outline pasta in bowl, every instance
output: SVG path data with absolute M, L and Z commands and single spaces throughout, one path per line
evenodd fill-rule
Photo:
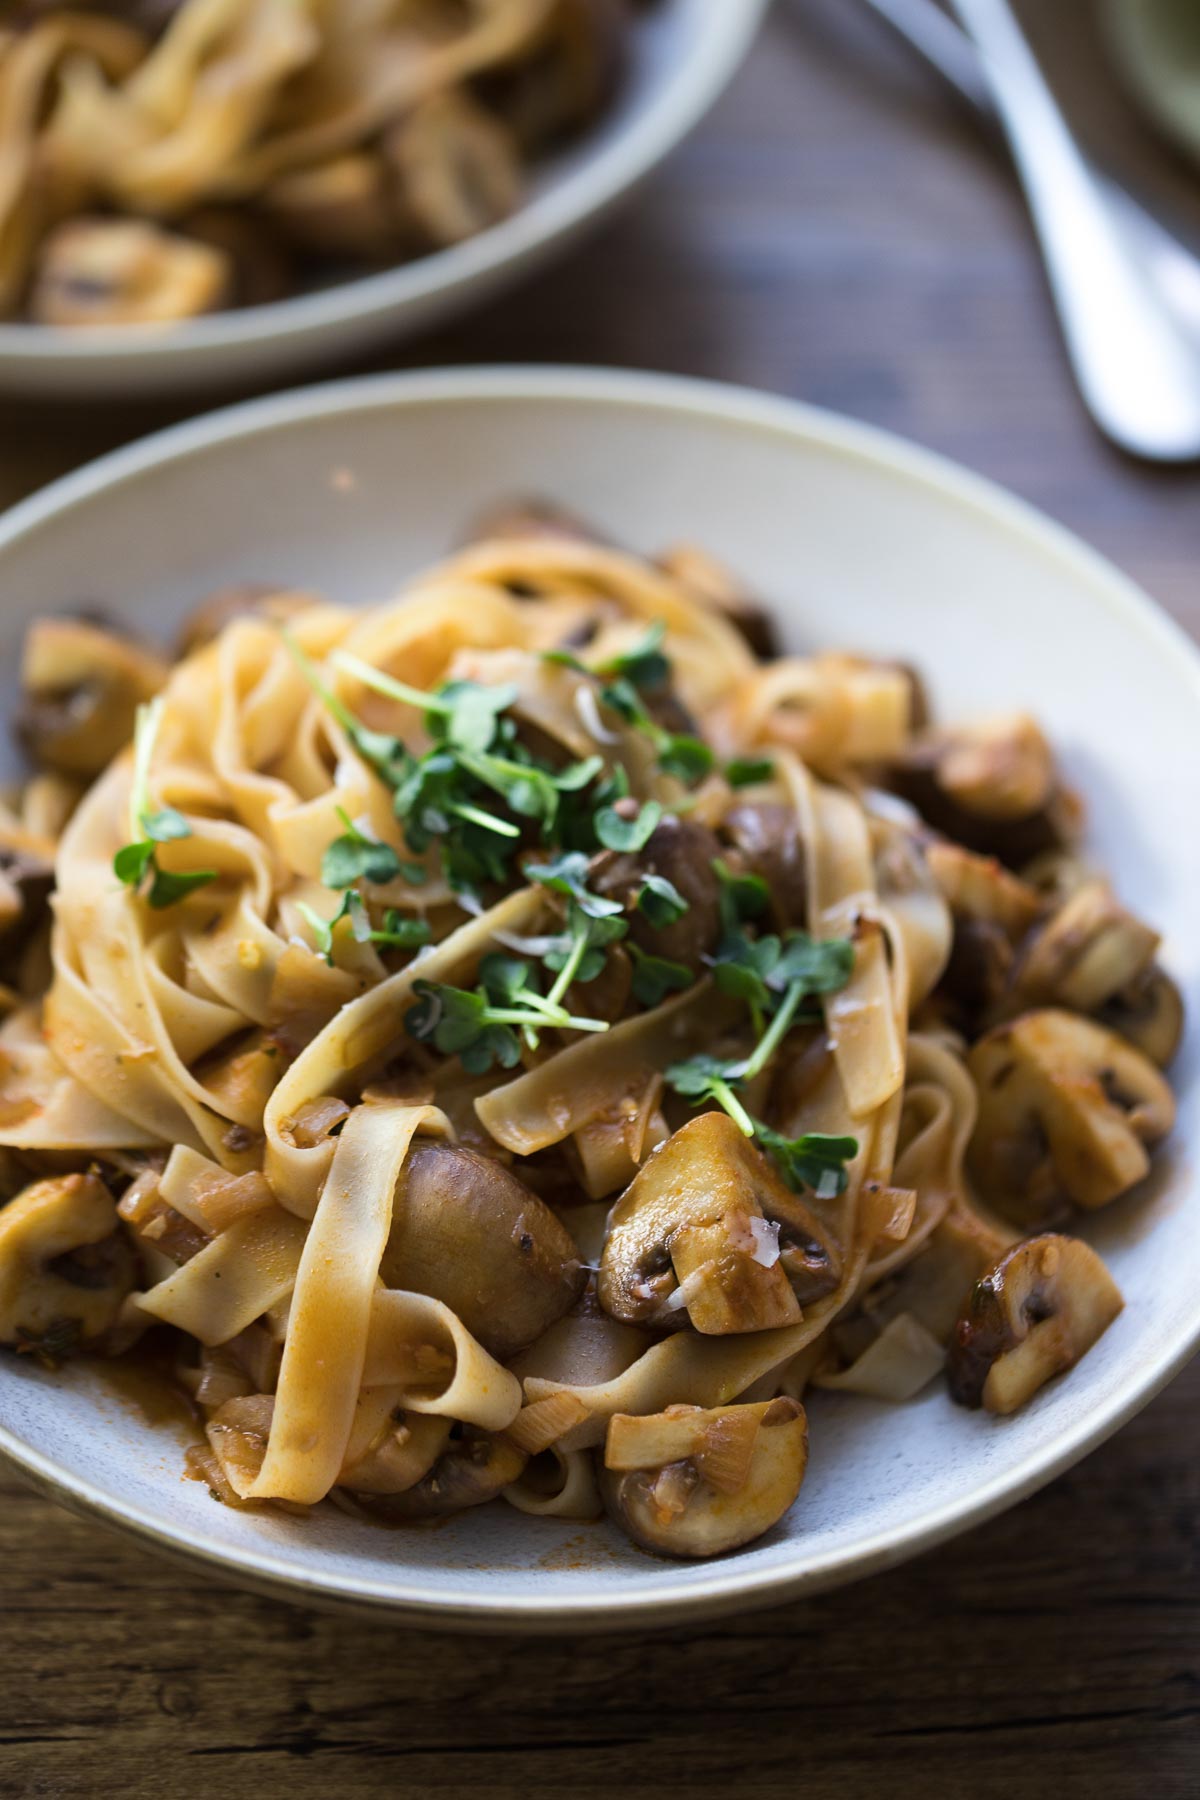
M 570 519 L 533 507 L 491 517 L 476 542 L 383 607 L 354 614 L 298 593 L 230 589 L 194 617 L 175 665 L 88 622 L 40 620 L 26 643 L 22 737 L 42 766 L 7 822 L 9 1016 L 0 1035 L 0 1134 L 10 1199 L 0 1213 L 0 1337 L 53 1364 L 80 1349 L 121 1356 L 156 1332 L 205 1426 L 189 1466 L 229 1506 L 297 1510 L 331 1502 L 361 1517 L 405 1524 L 502 1498 L 527 1513 L 614 1518 L 643 1548 L 685 1558 L 728 1552 L 770 1530 L 801 1492 L 809 1455 L 804 1400 L 810 1385 L 904 1402 L 946 1371 L 954 1400 L 1006 1415 L 1085 1355 L 1122 1307 L 1115 1282 L 1071 1224 L 1135 1186 L 1174 1119 L 1166 1078 L 1183 1013 L 1156 939 L 1076 854 L 1080 812 L 1038 727 L 1023 714 L 936 726 L 909 666 L 846 654 L 776 656 L 768 616 L 717 563 L 689 548 L 648 563 L 594 540 Z

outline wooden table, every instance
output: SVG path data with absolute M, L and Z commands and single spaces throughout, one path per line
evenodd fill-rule
M 176 1567 L 0 1477 L 0 1793 L 6 1795 L 231 1796 L 626 1794 L 777 1800 L 888 1794 L 893 1800 L 1154 1795 L 1159 1800 L 1200 1793 L 1200 1472 L 1196 1458 L 1200 1367 L 1191 1370 L 1106 1448 L 1019 1510 L 899 1572 L 812 1602 L 660 1639 L 583 1642 L 438 1638 L 253 1598 Z M 1200 494 L 1195 473 L 1157 474 L 1124 460 L 1092 434 L 1067 377 L 1019 202 L 1003 165 L 939 91 L 841 0 L 784 1 L 748 68 L 704 129 L 628 211 L 558 269 L 475 320 L 416 346 L 404 361 L 570 360 L 664 367 L 778 389 L 897 429 L 1007 483 L 1105 550 L 1191 628 L 1200 632 Z M 9 500 L 86 457 L 172 417 L 162 409 L 9 410 L 0 433 L 0 499 Z M 1055 0 L 1062 67 L 1096 73 L 1072 35 L 1083 0 Z M 1104 122 L 1092 80 L 1086 82 L 1092 124 Z

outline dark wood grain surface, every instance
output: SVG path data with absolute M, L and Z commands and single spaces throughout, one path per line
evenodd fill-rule
M 643 1642 L 441 1638 L 257 1599 L 176 1567 L 0 1477 L 0 1792 L 6 1796 L 343 1795 L 595 1795 L 932 1800 L 1200 1795 L 1200 1369 L 1192 1368 L 1107 1447 L 1017 1511 L 899 1572 L 805 1604 Z M 893 428 L 999 479 L 1090 539 L 1200 634 L 1200 474 L 1151 472 L 1124 459 L 1094 436 L 1069 382 L 1019 200 L 1002 161 L 950 101 L 845 0 L 783 0 L 742 77 L 701 131 L 618 220 L 541 281 L 391 361 L 568 360 L 667 368 L 775 388 Z M 1144 132 L 1117 117 L 1113 84 L 1086 30 L 1089 0 L 1061 0 L 1039 10 L 1039 40 L 1092 142 L 1159 189 L 1186 226 L 1200 221 L 1195 184 Z M 0 500 L 8 501 L 99 451 L 179 415 L 165 409 L 8 407 L 0 414 Z

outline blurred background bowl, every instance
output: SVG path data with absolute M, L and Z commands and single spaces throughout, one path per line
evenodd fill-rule
M 565 150 L 534 165 L 527 199 L 510 218 L 459 244 L 387 270 L 256 307 L 221 312 L 161 328 L 136 326 L 60 329 L 20 322 L 0 323 L 0 390 L 74 400 L 103 396 L 141 396 L 204 388 L 262 387 L 298 370 L 361 354 L 384 341 L 394 342 L 486 300 L 560 250 L 638 185 L 702 118 L 739 65 L 761 22 L 768 0 L 663 0 L 635 17 L 629 70 L 616 99 L 598 123 Z

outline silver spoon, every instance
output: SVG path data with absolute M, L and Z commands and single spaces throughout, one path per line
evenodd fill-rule
M 1028 198 L 1077 381 L 1098 424 L 1116 443 L 1142 457 L 1165 463 L 1200 458 L 1200 274 L 1191 255 L 1131 197 L 1093 172 L 1074 141 L 1005 0 L 952 0 L 980 58 L 975 62 L 962 35 L 936 8 L 909 0 L 868 0 L 869 4 L 908 39 L 974 106 L 998 111 Z

